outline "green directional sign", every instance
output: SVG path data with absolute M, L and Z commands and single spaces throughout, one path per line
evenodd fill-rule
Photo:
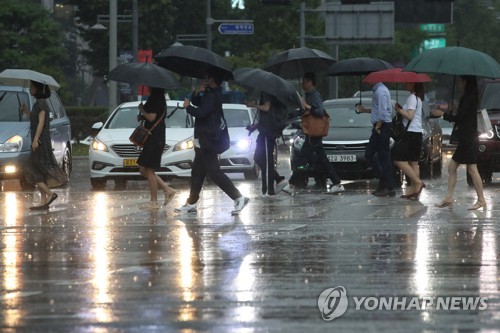
M 446 47 L 446 39 L 444 38 L 433 38 L 422 41 L 422 42 L 420 46 L 420 50 L 422 51 L 427 50 L 438 48 Z
M 436 24 L 430 23 L 432 24 L 421 24 L 420 26 L 420 30 L 423 31 L 424 31 L 430 34 L 437 34 L 444 33 L 445 31 L 445 24 Z

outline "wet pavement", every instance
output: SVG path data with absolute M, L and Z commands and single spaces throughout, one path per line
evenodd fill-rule
M 106 191 L 91 192 L 85 159 L 76 159 L 70 187 L 58 190 L 59 198 L 49 212 L 31 212 L 28 208 L 36 198 L 33 192 L 20 192 L 15 182 L 4 182 L 0 193 L 1 295 L 2 312 L 0 322 L 2 332 L 317 332 L 500 332 L 500 238 L 498 193 L 500 180 L 485 189 L 488 211 L 467 211 L 475 199 L 475 193 L 466 185 L 464 168 L 460 168 L 455 206 L 439 210 L 433 206 L 445 193 L 446 177 L 428 180 L 419 202 L 397 198 L 375 198 L 370 193 L 377 184 L 369 181 L 346 182 L 346 193 L 329 194 L 312 186 L 294 196 L 281 194 L 276 198 L 259 198 L 260 181 L 244 181 L 241 175 L 230 175 L 236 186 L 252 200 L 239 217 L 231 217 L 232 201 L 213 185 L 209 183 L 202 192 L 198 215 L 181 215 L 173 212 L 173 208 L 184 203 L 189 193 L 186 181 L 172 180 L 178 192 L 171 204 L 158 210 L 147 209 L 144 205 L 150 198 L 145 182 L 129 182 L 126 190 L 116 190 L 108 183 Z M 372 308 L 378 299 L 392 297 L 421 298 L 482 297 L 487 309 L 463 309 L 463 300 L 454 308 Z M 347 293 L 348 307 L 342 316 L 329 321 L 322 319 L 328 310 L 340 311 L 340 303 L 329 303 L 323 315 L 318 306 L 318 298 L 324 289 L 342 286 Z M 286 159 L 280 157 L 280 172 L 289 175 Z M 356 308 L 361 297 L 370 297 L 372 302 Z

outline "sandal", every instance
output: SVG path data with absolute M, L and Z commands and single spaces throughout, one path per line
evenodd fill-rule
M 174 190 L 171 191 L 167 193 L 166 191 L 165 196 L 164 205 L 166 205 L 172 200 L 176 193 L 176 191 Z
M 481 208 L 487 209 L 486 208 L 486 202 L 481 202 L 477 201 L 472 207 L 468 208 L 468 210 L 477 210 Z
M 454 205 L 453 204 L 453 200 L 451 199 L 446 198 L 438 204 L 433 205 L 438 208 L 444 208 L 450 206 Z

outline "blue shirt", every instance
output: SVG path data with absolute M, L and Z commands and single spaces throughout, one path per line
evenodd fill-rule
M 383 83 L 379 82 L 373 88 L 374 93 L 373 93 L 371 113 L 371 120 L 373 124 L 379 121 L 384 123 L 388 123 L 392 122 L 392 105 L 391 100 L 390 93 L 387 87 Z

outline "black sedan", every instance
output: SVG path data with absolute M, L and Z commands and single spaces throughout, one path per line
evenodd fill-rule
M 347 180 L 358 179 L 371 179 L 375 176 L 369 164 L 365 158 L 365 148 L 369 140 L 372 129 L 370 114 L 356 114 L 355 105 L 360 102 L 359 98 L 346 98 L 348 99 L 326 100 L 323 105 L 330 116 L 330 128 L 328 136 L 323 138 L 323 144 L 328 158 L 335 168 L 341 179 Z M 441 132 L 437 121 L 428 117 L 424 110 L 423 123 L 423 145 L 420 162 L 422 174 L 431 173 L 439 173 L 441 169 Z M 296 186 L 306 186 L 309 177 L 314 177 L 317 185 L 322 186 L 326 183 L 326 178 L 321 166 L 314 158 L 305 168 L 305 176 Z M 306 136 L 299 130 L 292 143 L 290 160 L 293 172 L 297 169 L 297 158 Z M 365 105 L 371 105 L 371 98 L 363 98 L 361 102 Z M 293 126 L 300 127 L 300 121 L 296 121 Z M 398 171 L 396 177 L 400 177 Z

